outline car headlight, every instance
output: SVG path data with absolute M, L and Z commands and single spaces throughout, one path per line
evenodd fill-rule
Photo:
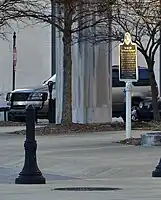
M 144 105 L 142 101 L 139 105 L 139 108 L 143 108 Z
M 139 108 L 144 108 L 142 107 L 149 109 L 151 107 L 151 103 L 149 102 L 142 102 L 139 104 Z
M 151 104 L 150 102 L 145 102 L 144 105 L 145 106 L 143 107 L 150 108 Z
M 33 93 L 29 98 L 28 100 L 32 101 L 33 99 L 33 101 L 36 100 L 41 101 L 43 97 L 43 94 L 41 93 Z

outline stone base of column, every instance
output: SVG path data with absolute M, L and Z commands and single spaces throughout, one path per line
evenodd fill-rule
M 94 108 L 79 108 L 73 109 L 73 122 L 76 123 L 86 124 L 87 123 L 106 123 L 111 122 L 112 116 L 111 118 L 112 113 L 111 106 L 110 108 L 106 107 L 96 107 Z

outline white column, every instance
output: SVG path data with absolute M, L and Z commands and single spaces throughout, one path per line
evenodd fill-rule
M 84 103 L 84 91 L 83 87 L 84 83 L 84 72 L 83 53 L 82 53 L 84 49 L 83 50 L 84 44 L 82 43 L 76 43 L 72 48 L 72 86 L 72 116 L 73 122 L 78 123 L 84 123 L 84 111 L 83 107 Z
M 72 93 L 73 104 L 72 102 L 73 110 L 73 122 L 78 123 L 95 123 L 112 122 L 112 109 L 111 74 L 111 69 L 109 69 L 107 59 L 108 53 L 107 48 L 107 44 L 103 42 L 94 47 L 90 42 L 86 41 L 73 47 L 73 88 Z

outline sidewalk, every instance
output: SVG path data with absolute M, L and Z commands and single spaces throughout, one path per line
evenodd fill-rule
M 0 126 L 0 134 L 13 132 L 17 131 L 26 130 L 26 126 Z M 41 127 L 45 125 L 38 124 L 40 125 L 36 125 L 36 127 Z
M 0 135 L 0 199 L 11 200 L 29 199 L 34 200 L 46 200 L 50 199 L 61 200 L 135 200 L 160 200 L 161 184 L 161 178 L 155 179 L 151 177 L 152 170 L 154 170 L 159 158 L 161 157 L 161 147 L 128 146 L 112 143 L 117 140 L 124 139 L 124 132 L 120 132 L 101 133 L 73 134 L 69 136 L 37 136 L 38 148 L 37 154 L 38 156 L 38 164 L 40 169 L 43 173 L 47 180 L 47 185 L 15 185 L 14 180 L 17 175 L 22 169 L 24 160 L 24 153 L 23 148 L 24 136 L 7 134 Z M 79 191 L 74 192 L 64 191 L 55 191 L 54 188 L 61 187 L 82 187 L 90 187 L 94 186 L 101 187 L 113 187 L 120 188 L 123 190 L 101 192 Z M 143 132 L 141 131 L 132 131 L 132 135 L 136 137 L 143 133 L 147 133 L 148 131 Z

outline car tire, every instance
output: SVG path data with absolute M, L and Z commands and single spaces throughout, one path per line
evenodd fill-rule
M 8 115 L 8 121 L 15 122 L 25 122 L 26 120 L 26 118 L 24 117 L 15 117 L 9 114 Z
M 11 117 L 10 113 L 8 113 L 8 121 L 12 121 L 12 115 Z
M 26 117 L 20 117 L 19 119 L 18 117 L 18 122 L 24 122 L 22 123 L 26 122 Z
M 138 113 L 139 107 L 139 103 L 141 102 L 132 102 L 131 115 L 131 120 L 132 122 L 136 122 L 139 121 L 139 111 Z M 125 107 L 123 115 L 121 116 L 124 122 L 126 122 L 126 104 Z

